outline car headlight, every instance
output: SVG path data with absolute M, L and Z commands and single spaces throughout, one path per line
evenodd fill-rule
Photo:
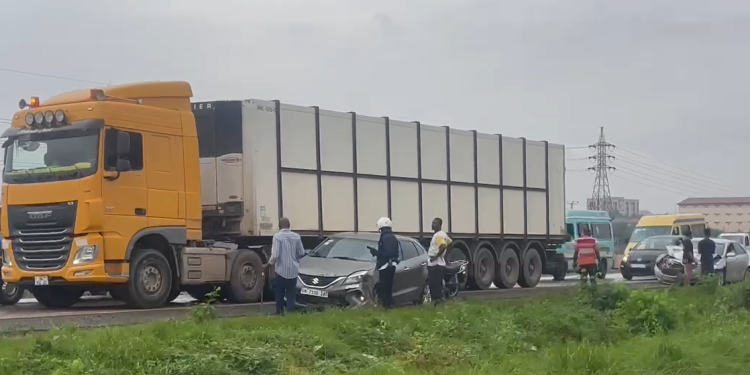
M 75 255 L 73 262 L 74 265 L 78 265 L 90 263 L 94 261 L 97 257 L 98 253 L 98 246 L 94 245 L 82 246 L 84 247 L 79 248 Z
M 624 255 L 622 259 L 623 264 L 624 263 L 627 263 L 628 259 L 628 255 Z
M 359 284 L 367 273 L 367 271 L 361 271 L 353 273 L 346 278 L 343 284 L 344 285 Z

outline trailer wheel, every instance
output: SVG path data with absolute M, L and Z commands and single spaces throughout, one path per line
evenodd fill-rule
M 233 264 L 229 282 L 224 287 L 226 291 L 226 297 L 229 302 L 236 303 L 248 303 L 259 302 L 263 294 L 265 281 L 263 271 L 263 264 L 259 255 L 253 251 L 242 251 L 236 257 Z
M 498 267 L 497 267 L 494 279 L 494 283 L 497 288 L 504 289 L 510 289 L 514 287 L 518 280 L 519 276 L 519 261 L 516 252 L 510 248 L 506 248 L 500 253 L 498 261 Z
M 166 305 L 171 293 L 173 280 L 171 268 L 167 259 L 161 252 L 153 249 L 140 249 L 131 260 L 131 267 L 130 278 L 124 289 L 122 297 L 127 306 L 131 308 L 143 309 L 156 308 Z
M 85 291 L 81 289 L 59 286 L 46 286 L 44 287 L 33 287 L 32 292 L 36 300 L 42 305 L 48 308 L 68 308 L 77 303 Z
M 0 281 L 2 284 L 2 291 L 0 294 L 0 305 L 5 305 L 3 306 L 12 305 L 18 303 L 22 297 L 25 289 L 17 284 L 13 283 L 7 283 L 3 281 Z
M 477 251 L 473 260 L 473 277 L 470 277 L 468 281 L 468 286 L 472 289 L 486 290 L 490 288 L 495 277 L 496 268 L 495 265 L 495 260 L 490 250 L 485 247 L 481 247 Z
M 543 266 L 541 257 L 538 251 L 534 248 L 528 248 L 523 257 L 522 270 L 518 283 L 522 287 L 526 288 L 535 287 L 539 282 L 542 274 Z

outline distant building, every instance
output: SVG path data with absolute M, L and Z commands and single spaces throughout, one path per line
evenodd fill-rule
M 750 232 L 750 197 L 718 197 L 714 198 L 688 198 L 678 203 L 678 213 L 700 213 L 705 216 L 708 226 L 726 232 Z
M 627 217 L 637 216 L 640 210 L 639 205 L 639 199 L 627 199 L 623 197 L 611 197 L 611 201 L 614 209 L 621 215 Z M 591 210 L 595 210 L 596 206 L 595 201 L 589 198 L 587 201 L 587 209 Z

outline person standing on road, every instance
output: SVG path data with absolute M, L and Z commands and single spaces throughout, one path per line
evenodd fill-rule
M 714 257 L 716 250 L 716 245 L 714 241 L 710 238 L 711 234 L 710 228 L 704 228 L 704 237 L 698 244 L 698 251 L 700 255 L 701 269 L 702 275 L 707 275 L 714 274 Z
M 444 301 L 444 291 L 443 282 L 445 275 L 445 268 L 446 266 L 445 255 L 452 242 L 451 238 L 442 230 L 442 218 L 434 218 L 431 225 L 432 229 L 434 233 L 428 251 L 428 282 L 430 290 L 431 298 L 436 306 Z
M 286 298 L 286 311 L 290 313 L 295 311 L 296 283 L 299 272 L 299 260 L 306 255 L 300 236 L 296 233 L 290 230 L 290 222 L 288 218 L 280 218 L 279 223 L 280 231 L 273 236 L 272 249 L 272 253 L 268 263 L 264 265 L 264 268 L 270 265 L 275 265 L 275 274 L 274 285 L 276 309 L 276 314 L 280 315 L 284 313 L 285 303 Z
M 378 271 L 377 293 L 381 304 L 384 308 L 389 309 L 393 307 L 393 282 L 395 274 L 395 264 L 398 263 L 399 253 L 399 242 L 392 230 L 392 223 L 390 219 L 386 217 L 382 217 L 377 222 L 377 227 L 380 233 L 380 236 L 377 249 L 370 247 L 371 254 L 376 257 L 376 268 Z
M 586 278 L 588 275 L 588 279 L 592 286 L 596 285 L 598 266 L 600 259 L 600 255 L 599 246 L 597 240 L 591 236 L 589 228 L 583 228 L 581 236 L 575 240 L 575 248 L 573 260 L 575 265 L 576 263 L 580 269 L 578 271 L 581 275 L 581 279 L 584 284 L 586 283 Z
M 683 281 L 685 287 L 690 286 L 693 276 L 693 269 L 696 263 L 694 255 L 694 247 L 692 243 L 692 232 L 688 229 L 684 231 L 683 236 L 682 242 L 683 246 L 683 255 L 682 259 L 684 270 L 684 279 Z

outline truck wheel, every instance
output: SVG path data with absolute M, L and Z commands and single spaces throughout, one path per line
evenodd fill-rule
M 68 308 L 78 302 L 85 290 L 60 286 L 46 286 L 44 287 L 33 287 L 32 292 L 36 300 L 42 305 L 48 308 Z
M 132 308 L 143 309 L 155 308 L 164 306 L 169 299 L 172 288 L 172 271 L 166 257 L 159 251 L 152 249 L 141 249 L 137 253 L 131 260 L 131 267 L 130 278 L 124 290 L 123 299 L 128 307 Z
M 235 259 L 233 264 L 229 282 L 222 288 L 226 290 L 226 297 L 229 302 L 236 303 L 248 303 L 259 302 L 263 294 L 265 281 L 263 270 L 263 264 L 259 255 L 253 251 L 241 251 Z
M 494 279 L 496 269 L 495 264 L 495 260 L 490 250 L 485 247 L 481 247 L 477 251 L 473 260 L 472 266 L 474 271 L 472 277 L 469 278 L 468 283 L 469 289 L 482 290 L 490 289 Z
M 518 283 L 521 287 L 527 288 L 534 287 L 539 283 L 542 274 L 543 266 L 541 257 L 536 249 L 530 248 L 525 253 L 523 257 L 522 267 L 522 271 L 519 278 Z
M 567 260 L 562 256 L 558 254 L 558 258 L 553 273 L 553 281 L 564 281 L 569 271 L 568 264 Z
M 608 272 L 608 263 L 606 259 L 600 259 L 598 267 L 598 271 L 601 272 L 606 278 L 606 276 Z
M 21 287 L 14 283 L 10 283 L 2 282 L 2 290 L 0 294 L 0 305 L 4 305 L 4 306 L 16 304 L 22 297 L 25 289 Z
M 518 280 L 519 276 L 519 261 L 516 252 L 509 248 L 507 248 L 500 253 L 498 261 L 498 267 L 497 267 L 494 279 L 494 283 L 497 288 L 504 289 L 510 289 L 514 287 Z

